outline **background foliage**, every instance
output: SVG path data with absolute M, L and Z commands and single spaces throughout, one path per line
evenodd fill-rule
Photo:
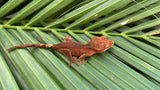
M 65 89 L 93 89 L 91 90 L 100 89 L 110 89 L 114 90 L 119 89 L 151 89 L 158 90 L 160 87 L 160 39 L 159 35 L 160 31 L 160 13 L 160 0 L 0 0 L 0 71 L 0 89 Z M 100 54 L 96 54 L 85 59 L 88 61 L 86 65 L 81 65 L 77 66 L 73 63 L 71 67 L 68 67 L 68 61 L 66 57 L 60 53 L 54 50 L 50 50 L 39 48 L 35 48 L 17 49 L 7 53 L 6 49 L 13 46 L 31 43 L 39 43 L 56 44 L 62 42 L 61 38 L 67 36 L 71 36 L 75 42 L 76 41 L 86 43 L 94 36 L 100 36 L 103 35 L 115 42 L 115 45 L 110 49 Z

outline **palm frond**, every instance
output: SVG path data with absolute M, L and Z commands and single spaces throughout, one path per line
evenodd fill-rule
M 158 90 L 160 87 L 160 52 L 159 48 L 160 42 L 159 32 L 160 32 L 159 26 L 160 18 L 159 20 L 160 5 L 160 0 L 74 0 L 34 0 L 30 1 L 22 0 L 12 0 L 6 1 L 4 0 L 0 2 L 0 42 L 0 61 L 1 65 L 0 70 L 0 89 L 74 89 L 110 89 L 114 90 L 119 89 L 151 89 Z M 69 61 L 65 56 L 57 51 L 38 48 L 32 48 L 18 49 L 8 52 L 5 50 L 13 46 L 32 43 L 40 43 L 55 44 L 63 42 L 61 38 L 67 36 L 71 36 L 75 42 L 87 43 L 92 37 L 97 35 L 98 36 L 102 35 L 114 41 L 115 45 L 110 49 L 100 54 L 96 54 L 90 57 L 86 58 L 87 62 L 86 65 L 78 65 L 72 64 L 70 68 L 68 65 Z

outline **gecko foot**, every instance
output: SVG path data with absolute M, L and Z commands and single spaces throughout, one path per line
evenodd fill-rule
M 77 60 L 78 61 L 76 57 L 72 57 L 72 60 L 70 60 L 69 65 L 70 67 L 72 62 L 76 64 L 78 66 Z
M 82 63 L 84 64 L 88 61 L 87 60 L 83 60 L 85 59 L 81 60 L 77 60 L 81 63 L 80 64 Z

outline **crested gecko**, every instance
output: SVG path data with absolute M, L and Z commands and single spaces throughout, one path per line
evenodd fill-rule
M 34 47 L 39 47 L 43 48 L 54 49 L 60 52 L 66 56 L 68 57 L 66 58 L 68 58 L 70 62 L 69 61 L 69 65 L 70 67 L 72 62 L 76 64 L 77 65 L 78 65 L 77 61 L 81 62 L 80 63 L 81 65 L 81 63 L 85 64 L 87 61 L 85 59 L 86 57 L 91 56 L 96 53 L 100 53 L 105 51 L 106 50 L 110 48 L 114 45 L 114 41 L 108 39 L 107 40 L 105 36 L 99 36 L 101 37 L 95 36 L 86 44 L 81 43 L 77 42 L 73 42 L 71 37 L 67 36 L 67 37 L 61 39 L 64 39 L 64 42 L 57 44 L 53 45 L 40 43 L 26 44 L 24 45 L 14 46 L 6 50 L 8 51 L 19 48 Z M 79 56 L 79 59 L 77 60 L 78 59 L 74 56 Z

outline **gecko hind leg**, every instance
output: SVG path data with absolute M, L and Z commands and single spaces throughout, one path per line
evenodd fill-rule
M 76 64 L 77 65 L 78 65 L 77 61 L 78 61 L 76 57 L 72 57 L 71 52 L 69 49 L 58 49 L 58 51 L 62 53 L 66 56 L 68 57 L 66 58 L 68 58 L 70 62 L 69 61 L 69 65 L 70 67 L 72 62 Z
M 73 42 L 71 37 L 68 36 L 61 39 L 66 40 L 63 42 Z
M 73 62 L 78 66 L 77 60 L 78 62 L 77 57 L 74 57 L 73 55 L 72 60 L 70 60 L 69 65 L 70 67 L 72 62 Z

